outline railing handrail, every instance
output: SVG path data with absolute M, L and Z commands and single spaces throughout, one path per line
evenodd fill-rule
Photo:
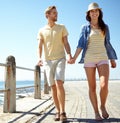
M 18 66 L 16 66 L 17 69 L 21 69 L 31 71 L 35 71 L 37 70 L 29 68 Z M 8 65 L 9 64 L 0 63 L 0 67 L 1 66 L 7 67 Z M 44 71 L 41 71 L 41 73 L 44 73 Z
M 26 68 L 27 67 L 16 66 L 16 65 L 15 57 L 13 56 L 8 56 L 6 60 L 6 64 L 2 63 L 0 63 L 0 66 L 4 66 L 5 68 L 5 88 L 4 90 L 0 90 L 0 92 L 4 92 L 4 105 L 3 112 L 8 113 L 8 112 L 11 113 L 16 111 L 16 90 L 28 88 L 34 87 L 34 99 L 40 99 L 41 97 L 41 73 L 44 73 L 44 77 L 46 77 L 45 72 L 41 72 L 41 70 L 39 66 L 37 64 L 34 69 Z M 20 69 L 32 71 L 34 72 L 34 85 L 31 86 L 19 87 L 17 89 L 16 84 L 16 69 Z M 46 84 L 44 84 L 44 93 L 48 94 L 48 88 L 47 84 L 48 85 L 46 80 L 45 78 L 46 83 L 45 81 Z
M 7 67 L 8 65 L 9 64 L 0 63 L 0 67 L 1 66 Z
M 4 90 L 0 90 L 0 93 L 6 92 L 10 90 L 8 89 L 2 89 Z
M 37 71 L 37 70 L 29 68 L 18 66 L 16 66 L 17 69 L 21 69 L 31 71 Z M 36 87 L 34 86 L 26 86 L 24 87 L 16 88 L 16 90 L 19 89 L 27 88 Z M 0 63 L 0 66 L 7 67 L 8 65 L 9 64 Z M 3 93 L 8 91 L 10 90 L 3 90 L 5 89 L 1 90 L 0 88 L 0 93 Z M 44 71 L 41 71 L 41 73 L 44 73 Z
M 21 69 L 27 70 L 30 71 L 37 71 L 34 69 L 28 68 L 17 66 L 16 67 L 16 68 Z
M 37 87 L 35 86 L 25 86 L 23 87 L 19 87 L 15 89 L 18 90 L 28 88 Z M 6 92 L 11 90 L 9 89 L 5 89 L 1 90 L 0 88 L 0 93 Z
M 16 66 L 16 68 L 21 69 L 32 71 L 37 71 L 35 69 L 27 68 L 19 66 Z M 9 64 L 0 63 L 0 67 L 1 66 L 7 67 L 8 65 Z
M 18 90 L 22 89 L 35 87 L 36 86 L 27 86 L 23 87 L 19 87 L 15 89 Z
M 17 66 L 16 67 L 16 68 L 26 70 L 33 71 L 37 71 L 34 69 L 28 68 Z M 34 86 L 26 86 L 24 87 L 16 88 L 16 90 L 26 88 L 36 87 Z M 1 90 L 0 88 L 0 93 L 3 93 L 9 91 L 9 88 L 8 90 L 6 89 Z M 0 66 L 6 67 L 9 66 L 8 64 L 0 63 Z

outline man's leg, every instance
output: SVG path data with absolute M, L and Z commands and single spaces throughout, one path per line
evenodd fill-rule
M 63 81 L 59 80 L 56 81 L 57 94 L 60 108 L 60 120 L 63 121 L 67 119 L 65 111 L 65 92 L 63 84 Z
M 58 101 L 59 99 L 60 111 L 61 113 L 65 112 L 65 91 L 63 86 L 63 82 L 61 80 L 57 80 L 56 85 L 57 91 Z
M 56 109 L 56 114 L 54 119 L 55 121 L 59 121 L 60 119 L 60 107 L 58 98 L 57 93 L 57 89 L 55 84 L 51 86 L 51 88 L 52 98 L 53 98 Z
M 60 108 L 58 99 L 57 94 L 57 89 L 55 84 L 51 86 L 51 88 L 52 98 L 53 98 L 56 109 L 57 110 L 55 111 L 60 113 Z

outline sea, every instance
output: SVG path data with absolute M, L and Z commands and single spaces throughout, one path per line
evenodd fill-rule
M 19 96 L 17 96 L 21 94 L 24 95 L 29 95 L 33 93 L 34 91 L 34 87 L 30 87 L 32 88 L 28 88 L 16 90 L 16 98 L 17 100 Z M 30 80 L 31 81 L 25 80 L 27 81 L 16 81 L 16 88 L 21 87 L 34 86 L 34 81 Z M 0 105 L 3 105 L 4 97 L 4 93 L 0 93 Z M 0 81 L 0 90 L 4 90 L 5 88 L 5 82 L 4 81 Z M 43 85 L 44 83 L 42 80 L 41 82 L 41 89 L 43 89 Z

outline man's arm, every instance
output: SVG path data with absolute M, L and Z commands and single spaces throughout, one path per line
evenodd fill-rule
M 39 66 L 43 66 L 42 55 L 43 48 L 42 50 L 43 46 L 43 40 L 41 39 L 39 39 L 38 44 L 38 51 L 39 59 L 38 64 Z
M 70 61 L 72 57 L 71 54 L 71 50 L 68 40 L 67 36 L 64 36 L 63 39 L 64 46 L 67 54 L 68 63 Z

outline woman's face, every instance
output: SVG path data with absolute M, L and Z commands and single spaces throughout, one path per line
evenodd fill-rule
M 92 9 L 94 10 L 90 10 L 89 15 L 91 19 L 91 20 L 95 20 L 98 19 L 99 15 L 99 9 Z

